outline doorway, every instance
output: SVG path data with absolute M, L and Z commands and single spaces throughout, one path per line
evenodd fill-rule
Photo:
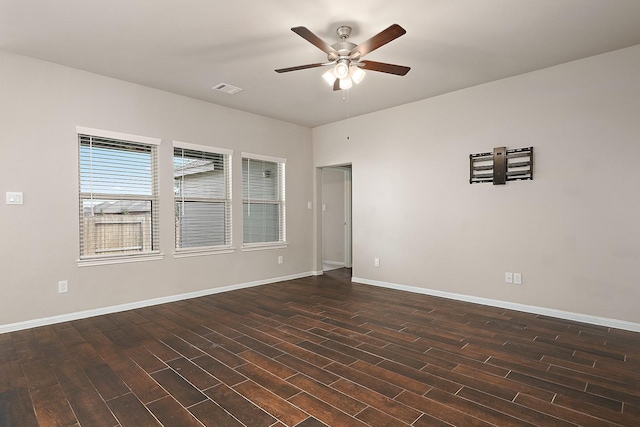
M 351 165 L 342 165 L 322 168 L 322 198 L 321 203 L 322 225 L 322 271 L 328 271 L 340 268 L 352 268 L 352 170 Z

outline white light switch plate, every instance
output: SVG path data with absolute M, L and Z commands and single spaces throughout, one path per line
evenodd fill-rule
M 16 205 L 22 205 L 23 203 L 23 193 L 21 192 L 6 192 L 6 204 L 11 205 L 9 204 Z

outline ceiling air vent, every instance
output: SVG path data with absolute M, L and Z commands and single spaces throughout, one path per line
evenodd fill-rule
M 237 87 L 224 83 L 220 83 L 213 87 L 212 89 L 218 91 L 233 95 L 243 90 L 241 88 Z

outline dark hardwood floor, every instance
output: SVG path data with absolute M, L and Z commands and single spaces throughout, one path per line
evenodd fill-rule
M 350 283 L 350 270 L 341 269 L 317 276 L 0 335 L 0 426 L 251 426 L 460 426 L 640 426 L 640 334 L 484 306 Z

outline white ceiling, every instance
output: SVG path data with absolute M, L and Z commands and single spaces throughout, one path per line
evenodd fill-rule
M 386 108 L 629 46 L 640 44 L 640 0 L 232 0 L 0 0 L 0 49 L 124 80 L 226 106 L 311 127 Z M 354 28 L 349 41 L 358 44 L 394 23 L 399 24 L 408 31 L 405 35 L 367 55 L 365 59 L 411 66 L 411 71 L 404 77 L 369 71 L 363 82 L 345 94 L 333 91 L 321 78 L 324 67 L 279 74 L 273 69 L 326 61 L 326 54 L 291 31 L 291 27 L 303 25 L 330 44 L 340 41 L 334 31 L 339 25 L 348 24 Z M 210 90 L 213 86 L 222 82 L 244 88 L 239 94 L 231 95 Z

